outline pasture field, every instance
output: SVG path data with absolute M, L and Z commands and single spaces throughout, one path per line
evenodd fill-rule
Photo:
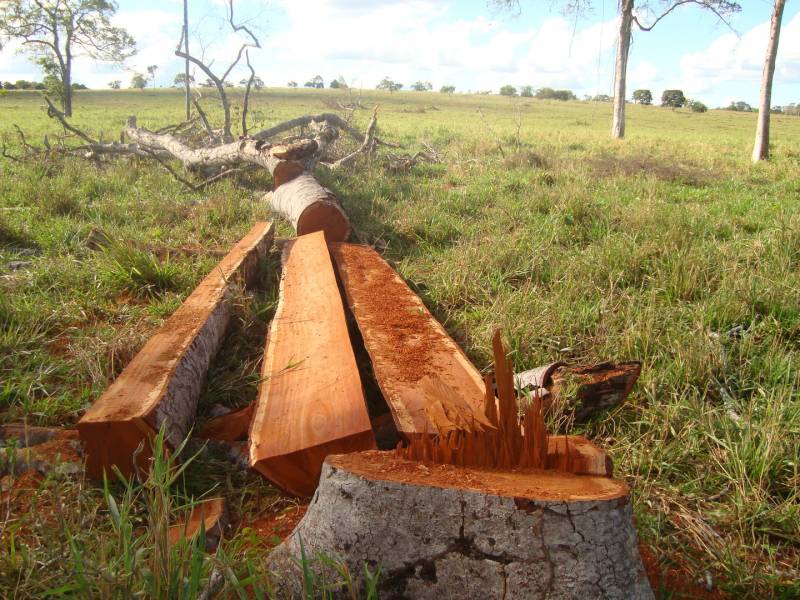
M 490 364 L 492 328 L 501 326 L 519 370 L 553 361 L 642 360 L 643 373 L 626 406 L 579 428 L 611 452 L 617 474 L 633 486 L 637 526 L 642 543 L 673 578 L 714 584 L 708 598 L 800 598 L 800 117 L 772 116 L 772 161 L 754 166 L 749 162 L 756 115 L 718 111 L 703 113 L 629 105 L 626 141 L 609 138 L 611 104 L 409 92 L 363 92 L 364 106 L 379 104 L 379 135 L 414 151 L 427 142 L 443 156 L 442 164 L 419 165 L 406 173 L 388 172 L 379 161 L 334 174 L 319 168 L 319 178 L 341 197 L 361 239 L 383 250 L 480 368 Z M 270 218 L 269 209 L 249 190 L 225 180 L 201 192 L 189 192 L 157 164 L 136 160 L 97 164 L 77 158 L 40 158 L 22 163 L 0 158 L 0 421 L 71 426 L 214 263 L 257 219 Z M 65 594 L 108 597 L 164 589 L 177 577 L 176 597 L 192 597 L 184 581 L 203 582 L 215 565 L 224 573 L 230 595 L 258 593 L 268 547 L 249 525 L 265 515 L 293 511 L 293 503 L 256 476 L 230 473 L 224 464 L 202 452 L 173 486 L 163 472 L 141 487 L 112 484 L 104 491 L 76 476 L 50 476 L 32 486 L 23 515 L 4 490 L 0 512 L 0 588 L 17 597 Z M 255 396 L 265 328 L 275 303 L 276 259 L 273 255 L 257 292 L 237 299 L 237 317 L 201 400 L 201 417 L 216 403 L 240 407 Z M 211 560 L 189 547 L 171 553 L 167 570 L 159 562 L 163 524 L 191 497 L 216 486 L 227 492 L 242 526 Z M 171 90 L 77 92 L 73 123 L 107 140 L 116 139 L 127 115 L 137 114 L 139 125 L 154 129 L 182 120 L 182 94 Z M 340 91 L 269 89 L 254 94 L 251 131 L 303 114 L 324 112 L 347 97 Z M 0 96 L 0 131 L 11 154 L 23 152 L 13 126 L 18 124 L 33 145 L 60 132 L 35 93 L 13 92 Z M 107 250 L 91 250 L 84 242 L 95 230 L 112 240 Z M 680 588 L 669 584 L 655 591 L 660 598 L 682 598 Z M 365 127 L 371 111 L 357 111 L 357 127 Z M 162 507 L 146 520 L 143 505 Z M 290 226 L 281 222 L 278 234 L 291 235 Z M 266 190 L 268 174 L 254 180 Z

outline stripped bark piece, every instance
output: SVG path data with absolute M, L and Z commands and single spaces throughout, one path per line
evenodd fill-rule
M 330 245 L 331 250 L 348 304 L 363 338 L 377 382 L 390 408 L 399 433 L 408 440 L 416 436 L 443 435 L 460 430 L 481 430 L 494 428 L 484 412 L 484 387 L 481 375 L 445 330 L 430 313 L 422 301 L 375 251 L 369 247 L 343 243 Z
M 255 403 L 251 403 L 240 409 L 222 415 L 210 420 L 199 433 L 197 437 L 219 441 L 242 441 L 247 439 L 249 429 Z
M 284 244 L 279 306 L 270 326 L 264 357 L 263 375 L 250 432 L 250 460 L 253 467 L 275 484 L 294 495 L 305 496 L 312 494 L 317 485 L 323 460 L 329 454 L 374 448 L 375 444 L 355 358 L 348 333 L 343 306 L 323 232 L 315 232 Z
M 229 523 L 227 504 L 224 498 L 211 498 L 200 502 L 194 506 L 187 520 L 175 524 L 169 527 L 168 534 L 168 541 L 170 546 L 175 546 L 181 539 L 194 540 L 203 529 L 205 536 L 205 550 L 212 553 L 217 547 L 222 538 Z
M 135 471 L 134 456 L 139 467 L 146 468 L 151 454 L 149 439 L 164 425 L 168 445 L 174 447 L 186 437 L 193 423 L 198 399 L 206 372 L 212 359 L 219 347 L 231 313 L 229 298 L 231 283 L 238 280 L 245 284 L 254 277 L 259 259 L 264 257 L 273 240 L 274 228 L 272 223 L 262 222 L 255 225 L 251 230 L 211 272 L 145 345 L 120 375 L 79 421 L 78 429 L 86 454 L 87 475 L 98 479 L 115 465 L 126 477 Z
M 604 362 L 595 365 L 576 367 L 559 367 L 553 372 L 550 387 L 551 394 L 549 400 L 554 406 L 560 404 L 563 411 L 574 411 L 575 421 L 583 421 L 601 412 L 623 404 L 630 393 L 641 372 L 641 362 L 630 362 L 616 363 Z

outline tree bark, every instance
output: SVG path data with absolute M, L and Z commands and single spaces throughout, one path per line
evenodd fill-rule
M 625 134 L 625 109 L 627 66 L 631 39 L 631 32 L 633 17 L 634 0 L 620 0 L 620 13 L 621 13 L 616 61 L 614 87 L 614 96 L 612 130 L 612 137 L 616 139 L 623 139 Z
M 327 242 L 341 242 L 348 238 L 350 231 L 350 224 L 336 196 L 328 189 L 324 187 L 309 173 L 305 172 L 278 187 L 265 196 L 274 210 L 288 219 L 295 228 L 298 236 L 317 231 L 324 231 Z
M 236 280 L 245 284 L 253 280 L 259 260 L 263 259 L 273 240 L 274 228 L 271 223 L 258 223 L 231 251 L 203 281 L 142 348 L 113 383 L 82 417 L 77 426 L 86 454 L 86 472 L 90 477 L 101 478 L 104 472 L 110 474 L 114 465 L 126 476 L 145 466 L 152 450 L 148 442 L 163 426 L 166 431 L 166 440 L 170 447 L 176 447 L 186 437 L 193 423 L 198 400 L 207 370 L 220 345 L 232 312 L 230 285 Z
M 769 131 L 772 87 L 782 19 L 785 4 L 785 0 L 775 0 L 773 13 L 771 19 L 770 34 L 762 76 L 762 81 L 758 116 L 755 140 L 752 157 L 753 163 L 769 159 Z
M 391 457 L 390 453 L 366 452 L 327 457 L 319 486 L 305 516 L 292 534 L 270 554 L 269 563 L 280 597 L 300 597 L 303 579 L 299 561 L 301 540 L 312 569 L 332 583 L 337 576 L 316 557 L 325 556 L 343 561 L 354 576 L 363 573 L 365 564 L 374 572 L 380 563 L 379 591 L 382 599 L 410 598 L 439 600 L 454 597 L 492 599 L 565 599 L 611 598 L 630 600 L 653 599 L 639 553 L 627 485 L 606 477 L 580 476 L 550 471 L 510 472 L 479 471 L 447 465 L 424 464 Z
M 185 117 L 187 121 L 191 118 L 191 112 L 190 97 L 191 93 L 190 88 L 190 62 L 187 57 L 185 60 L 185 110 L 186 112 Z M 187 56 L 189 55 L 189 44 L 188 37 L 189 33 L 188 26 L 188 0 L 183 0 L 183 18 L 184 40 L 184 51 Z

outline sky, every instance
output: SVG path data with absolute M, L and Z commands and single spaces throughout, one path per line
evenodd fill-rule
M 430 81 L 435 88 L 453 84 L 459 92 L 492 90 L 496 93 L 502 85 L 567 88 L 579 95 L 611 94 L 617 29 L 616 0 L 594 0 L 591 13 L 578 18 L 561 13 L 555 0 L 520 0 L 521 11 L 501 11 L 485 0 L 238 0 L 235 4 L 238 19 L 246 20 L 259 36 L 262 48 L 251 53 L 251 62 L 267 86 L 284 86 L 289 81 L 304 82 L 319 74 L 327 82 L 342 75 L 351 86 L 373 88 L 385 76 L 409 86 L 417 80 Z M 719 107 L 740 100 L 757 105 L 772 5 L 771 0 L 741 0 L 742 12 L 732 18 L 728 27 L 710 13 L 691 6 L 678 8 L 649 32 L 635 32 L 629 62 L 628 91 L 646 87 L 659 99 L 662 89 L 681 88 L 688 97 Z M 73 80 L 98 89 L 119 78 L 127 86 L 134 72 L 145 72 L 147 65 L 158 65 L 156 85 L 169 86 L 183 65 L 173 54 L 182 23 L 182 0 L 120 0 L 115 23 L 128 29 L 137 41 L 138 53 L 123 66 L 100 63 L 88 58 L 77 58 Z M 189 0 L 191 53 L 204 55 L 217 68 L 227 65 L 242 42 L 226 25 L 226 0 Z M 800 2 L 788 2 L 784 16 L 773 91 L 773 104 L 800 103 Z M 11 42 L 0 53 L 0 80 L 42 79 L 38 70 Z M 234 83 L 247 75 L 244 68 L 233 74 Z M 653 16 L 642 12 L 643 22 Z

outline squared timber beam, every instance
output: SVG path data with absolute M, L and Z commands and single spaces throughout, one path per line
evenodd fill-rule
M 250 430 L 250 464 L 276 485 L 296 496 L 310 496 L 316 488 L 324 459 L 328 455 L 374 448 L 375 444 L 356 361 L 349 336 L 341 297 L 323 232 L 315 232 L 286 242 L 283 251 L 279 304 L 269 329 L 262 371 L 262 381 Z
M 247 285 L 257 272 L 257 265 L 271 247 L 274 235 L 274 225 L 269 222 L 259 222 L 233 248 L 148 341 L 113 383 L 82 417 L 77 426 L 85 450 L 87 473 L 91 478 L 100 478 L 115 465 L 127 477 L 135 471 L 134 456 L 139 445 L 143 444 L 135 464 L 145 469 L 151 454 L 149 439 L 165 426 L 167 443 L 174 448 L 185 438 L 193 424 L 198 400 L 207 370 L 220 345 L 232 311 L 229 295 L 235 280 Z
M 393 269 L 371 247 L 342 243 L 331 243 L 330 249 L 351 311 L 356 321 L 371 360 L 376 380 L 388 404 L 399 433 L 408 440 L 421 435 L 445 434 L 458 430 L 466 431 L 493 429 L 484 412 L 485 383 L 480 373 L 419 298 Z

